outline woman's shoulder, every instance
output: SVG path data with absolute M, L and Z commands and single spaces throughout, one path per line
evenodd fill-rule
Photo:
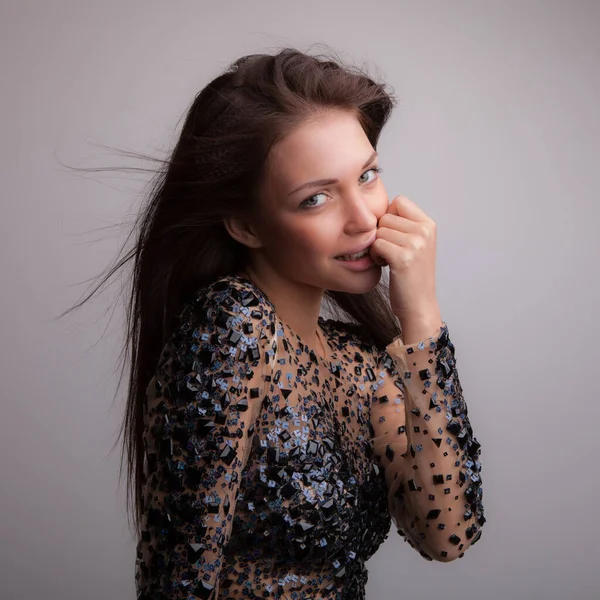
M 274 312 L 274 307 L 263 292 L 248 278 L 238 275 L 229 274 L 220 276 L 204 286 L 197 289 L 188 296 L 184 304 L 185 311 L 196 312 L 201 308 L 211 309 L 248 314 L 253 311 L 259 311 L 266 315 Z
M 272 334 L 275 330 L 275 317 L 274 308 L 265 295 L 248 279 L 234 275 L 224 275 L 197 289 L 186 296 L 174 324 L 174 335 L 210 335 L 215 333 L 226 334 L 232 339 L 242 336 L 248 341 L 257 339 L 261 331 Z

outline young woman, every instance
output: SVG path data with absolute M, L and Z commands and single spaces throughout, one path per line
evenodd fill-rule
M 358 69 L 286 48 L 277 54 L 244 56 L 202 90 L 191 106 L 178 142 L 142 216 L 135 263 L 130 319 L 132 366 L 125 428 L 130 480 L 134 483 L 138 543 L 136 571 L 137 599 L 216 598 L 364 599 L 368 560 L 386 538 L 391 524 L 427 560 L 452 561 L 479 539 L 484 521 L 478 444 L 470 426 L 447 324 L 442 320 L 435 289 L 436 224 L 415 204 L 401 195 L 390 201 L 379 174 L 377 141 L 396 101 L 384 88 Z M 324 300 L 336 318 L 319 316 Z M 382 266 L 389 266 L 389 286 L 382 281 Z

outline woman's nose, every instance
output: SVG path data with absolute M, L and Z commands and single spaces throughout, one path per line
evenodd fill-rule
M 364 230 L 371 231 L 376 229 L 378 218 L 375 209 L 375 199 L 370 199 L 364 194 L 358 192 L 347 196 L 344 203 L 345 207 L 345 228 L 351 232 L 358 230 Z

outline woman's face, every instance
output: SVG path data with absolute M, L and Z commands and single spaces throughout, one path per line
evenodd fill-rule
M 265 279 L 272 268 L 278 277 L 315 287 L 357 293 L 367 292 L 379 282 L 382 269 L 367 257 L 368 266 L 359 268 L 336 257 L 354 252 L 374 242 L 378 220 L 388 209 L 388 195 L 377 171 L 378 161 L 373 148 L 353 113 L 327 111 L 317 118 L 300 126 L 270 151 L 266 179 L 260 198 L 260 205 L 252 226 L 261 244 L 253 258 L 254 267 Z M 338 179 L 330 183 L 310 183 L 322 179 Z

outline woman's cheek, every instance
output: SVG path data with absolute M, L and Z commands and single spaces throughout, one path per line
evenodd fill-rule
M 381 197 L 378 203 L 376 215 L 379 220 L 383 215 L 387 213 L 389 206 L 389 199 L 387 193 L 384 189 L 384 192 Z

